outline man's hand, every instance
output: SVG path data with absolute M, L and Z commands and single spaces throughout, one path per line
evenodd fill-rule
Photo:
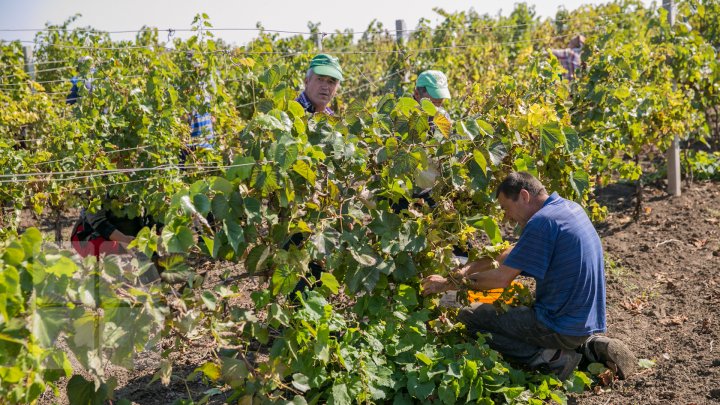
M 427 277 L 422 280 L 422 285 L 423 289 L 422 294 L 427 295 L 437 293 L 441 293 L 447 291 L 451 289 L 451 283 L 446 278 L 436 274 Z
M 134 237 L 125 234 L 116 229 L 110 234 L 110 240 L 120 242 L 120 243 L 125 245 L 125 246 L 134 240 Z

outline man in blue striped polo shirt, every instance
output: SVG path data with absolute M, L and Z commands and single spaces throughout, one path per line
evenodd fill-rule
M 210 112 L 206 112 L 202 113 L 195 110 L 189 117 L 189 124 L 191 129 L 191 133 L 190 135 L 193 143 L 189 145 L 191 148 L 207 150 L 214 150 L 214 147 L 212 143 L 214 140 L 214 132 L 213 128 L 214 118 Z
M 451 277 L 432 275 L 423 280 L 424 294 L 448 291 L 463 285 L 475 290 L 485 290 L 508 287 L 519 274 L 536 279 L 536 299 L 533 307 L 514 307 L 500 315 L 492 304 L 475 304 L 460 311 L 459 319 L 473 336 L 479 333 L 489 333 L 488 344 L 504 355 L 533 368 L 553 372 L 562 380 L 567 379 L 585 356 L 589 362 L 602 362 L 615 369 L 621 379 L 632 373 L 636 364 L 636 358 L 621 341 L 594 334 L 606 331 L 604 263 L 601 241 L 585 211 L 579 204 L 562 198 L 556 193 L 549 195 L 539 180 L 524 171 L 510 174 L 499 186 L 496 195 L 507 219 L 517 222 L 523 230 L 518 242 L 499 257 L 500 266 L 492 269 L 486 260 L 470 263 Z

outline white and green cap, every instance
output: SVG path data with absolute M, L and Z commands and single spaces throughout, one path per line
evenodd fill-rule
M 424 87 L 428 93 L 432 98 L 441 99 L 450 99 L 451 97 L 448 87 L 448 80 L 443 72 L 435 70 L 428 70 L 421 73 L 418 77 L 416 83 L 416 87 Z
M 340 66 L 338 58 L 325 54 L 318 54 L 311 60 L 310 67 L 315 74 L 333 77 L 339 81 L 343 80 L 342 68 Z

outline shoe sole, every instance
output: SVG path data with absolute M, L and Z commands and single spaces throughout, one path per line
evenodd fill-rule
M 601 336 L 593 340 L 593 348 L 598 357 L 598 361 L 604 363 L 607 367 L 611 369 L 618 375 L 620 379 L 625 379 L 635 372 L 637 363 L 637 359 L 627 346 L 619 340 Z

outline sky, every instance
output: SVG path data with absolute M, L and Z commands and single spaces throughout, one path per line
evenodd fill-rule
M 188 37 L 179 30 L 189 29 L 195 14 L 206 12 L 214 28 L 246 30 L 219 31 L 215 34 L 227 42 L 239 45 L 244 44 L 258 34 L 255 29 L 258 22 L 267 30 L 308 32 L 307 21 L 319 22 L 321 32 L 332 32 L 349 28 L 357 32 L 364 31 L 373 19 L 377 19 L 386 29 L 395 30 L 395 20 L 404 19 L 407 29 L 415 28 L 420 18 L 430 19 L 432 27 L 442 18 L 432 10 L 436 6 L 448 11 L 465 11 L 472 8 L 481 14 L 508 15 L 514 7 L 515 2 L 479 0 L 338 0 L 323 2 L 310 2 L 282 0 L 226 1 L 211 0 L 0 0 L 0 40 L 12 40 L 33 41 L 35 30 L 44 28 L 46 21 L 57 25 L 78 12 L 83 16 L 70 27 L 88 26 L 105 31 L 118 31 L 137 30 L 146 25 L 165 31 L 169 29 L 177 30 L 175 35 Z M 534 6 L 538 17 L 553 17 L 561 6 L 570 11 L 586 4 L 601 4 L 609 1 L 587 0 L 526 0 L 528 4 Z M 111 34 L 113 39 L 133 39 L 135 34 L 119 33 Z M 642 0 L 647 6 L 652 0 Z

